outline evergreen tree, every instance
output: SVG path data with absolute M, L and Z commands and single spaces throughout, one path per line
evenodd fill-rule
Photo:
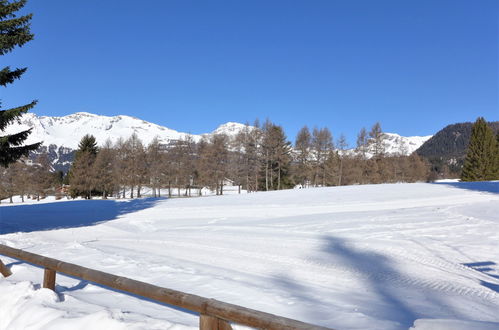
M 98 151 L 96 140 L 94 136 L 87 134 L 81 139 L 76 152 L 74 161 L 68 174 L 70 186 L 70 193 L 73 198 L 80 195 L 87 199 L 91 199 L 92 193 L 96 186 L 96 177 L 93 164 L 94 164 Z
M 11 2 L 4 0 L 0 0 L 0 55 L 4 55 L 12 51 L 16 46 L 20 47 L 29 41 L 33 39 L 34 35 L 30 31 L 30 22 L 32 14 L 17 17 L 15 13 L 22 8 L 26 4 L 26 0 L 22 0 Z M 23 156 L 27 156 L 30 151 L 35 150 L 39 147 L 41 143 L 26 145 L 22 145 L 32 130 L 28 129 L 20 132 L 8 135 L 0 135 L 0 165 L 6 167 Z M 4 131 L 11 124 L 36 105 L 36 101 L 32 101 L 31 103 L 17 107 L 5 110 L 0 110 L 0 133 Z M 12 70 L 7 66 L 0 70 L 0 85 L 5 87 L 21 77 L 27 68 L 17 68 Z
M 497 141 L 491 129 L 483 117 L 479 117 L 473 125 L 469 144 L 461 176 L 461 181 L 479 181 L 492 180 L 496 179 L 497 169 Z
M 96 143 L 96 138 L 92 135 L 87 134 L 80 140 L 77 151 L 75 157 L 78 157 L 78 153 L 88 152 L 90 154 L 94 156 L 96 156 L 98 152 L 97 141 Z

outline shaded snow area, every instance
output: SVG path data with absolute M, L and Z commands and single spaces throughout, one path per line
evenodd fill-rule
M 320 325 L 341 329 L 499 329 L 499 182 L 471 183 L 446 182 L 437 184 L 396 184 L 307 189 L 213 197 L 174 199 L 146 199 L 123 201 L 64 201 L 0 206 L 0 243 L 103 271 Z M 180 329 L 197 327 L 199 316 L 57 274 L 57 294 L 41 287 L 43 269 L 1 256 L 15 274 L 7 279 L 0 279 L 0 329 Z

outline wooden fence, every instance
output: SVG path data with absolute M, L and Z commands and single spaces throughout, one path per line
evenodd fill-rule
M 232 330 L 230 323 L 240 324 L 255 328 L 266 329 L 329 329 L 326 328 L 279 316 L 199 296 L 157 286 L 143 282 L 99 271 L 32 253 L 0 244 L 0 254 L 6 256 L 33 264 L 45 268 L 44 274 L 43 287 L 55 290 L 56 271 L 73 277 L 93 282 L 108 287 L 160 302 L 179 307 L 198 313 L 200 317 L 199 326 L 201 330 Z M 5 277 L 11 275 L 11 270 L 0 261 L 0 273 Z

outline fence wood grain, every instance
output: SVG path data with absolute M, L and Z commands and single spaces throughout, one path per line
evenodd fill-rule
M 5 266 L 3 262 L 0 259 L 0 272 L 4 277 L 8 277 L 8 276 L 12 275 L 12 273 L 9 268 Z
M 52 290 L 55 291 L 55 285 L 56 273 L 55 271 L 51 269 L 45 268 L 44 273 L 43 288 L 47 288 Z
M 58 272 L 105 286 L 160 302 L 190 310 L 200 314 L 200 329 L 231 330 L 230 322 L 262 329 L 301 329 L 320 330 L 329 328 L 322 327 L 283 317 L 207 298 L 170 289 L 88 268 L 6 246 L 0 244 L 0 254 L 45 268 L 44 286 L 54 289 L 55 285 L 55 274 Z M 0 269 L 6 269 L 10 272 L 0 261 Z

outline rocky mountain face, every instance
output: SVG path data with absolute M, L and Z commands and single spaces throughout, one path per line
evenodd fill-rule
M 90 134 L 96 137 L 97 141 L 103 144 L 107 139 L 114 143 L 119 139 L 127 139 L 135 132 L 146 146 L 155 138 L 159 139 L 160 143 L 167 144 L 174 140 L 184 139 L 189 136 L 195 141 L 199 141 L 203 138 L 215 134 L 225 134 L 229 136 L 235 136 L 246 126 L 240 123 L 230 122 L 221 125 L 212 132 L 199 135 L 194 135 L 178 131 L 133 117 L 122 115 L 111 117 L 82 112 L 60 117 L 39 116 L 33 113 L 29 113 L 23 116 L 20 122 L 7 127 L 7 133 L 12 133 L 32 127 L 32 131 L 26 143 L 32 143 L 43 141 L 43 147 L 29 157 L 34 161 L 40 153 L 47 153 L 54 169 L 66 172 L 70 166 L 79 142 L 85 134 Z M 387 152 L 391 154 L 410 154 L 431 137 L 405 137 L 391 133 L 385 133 Z

